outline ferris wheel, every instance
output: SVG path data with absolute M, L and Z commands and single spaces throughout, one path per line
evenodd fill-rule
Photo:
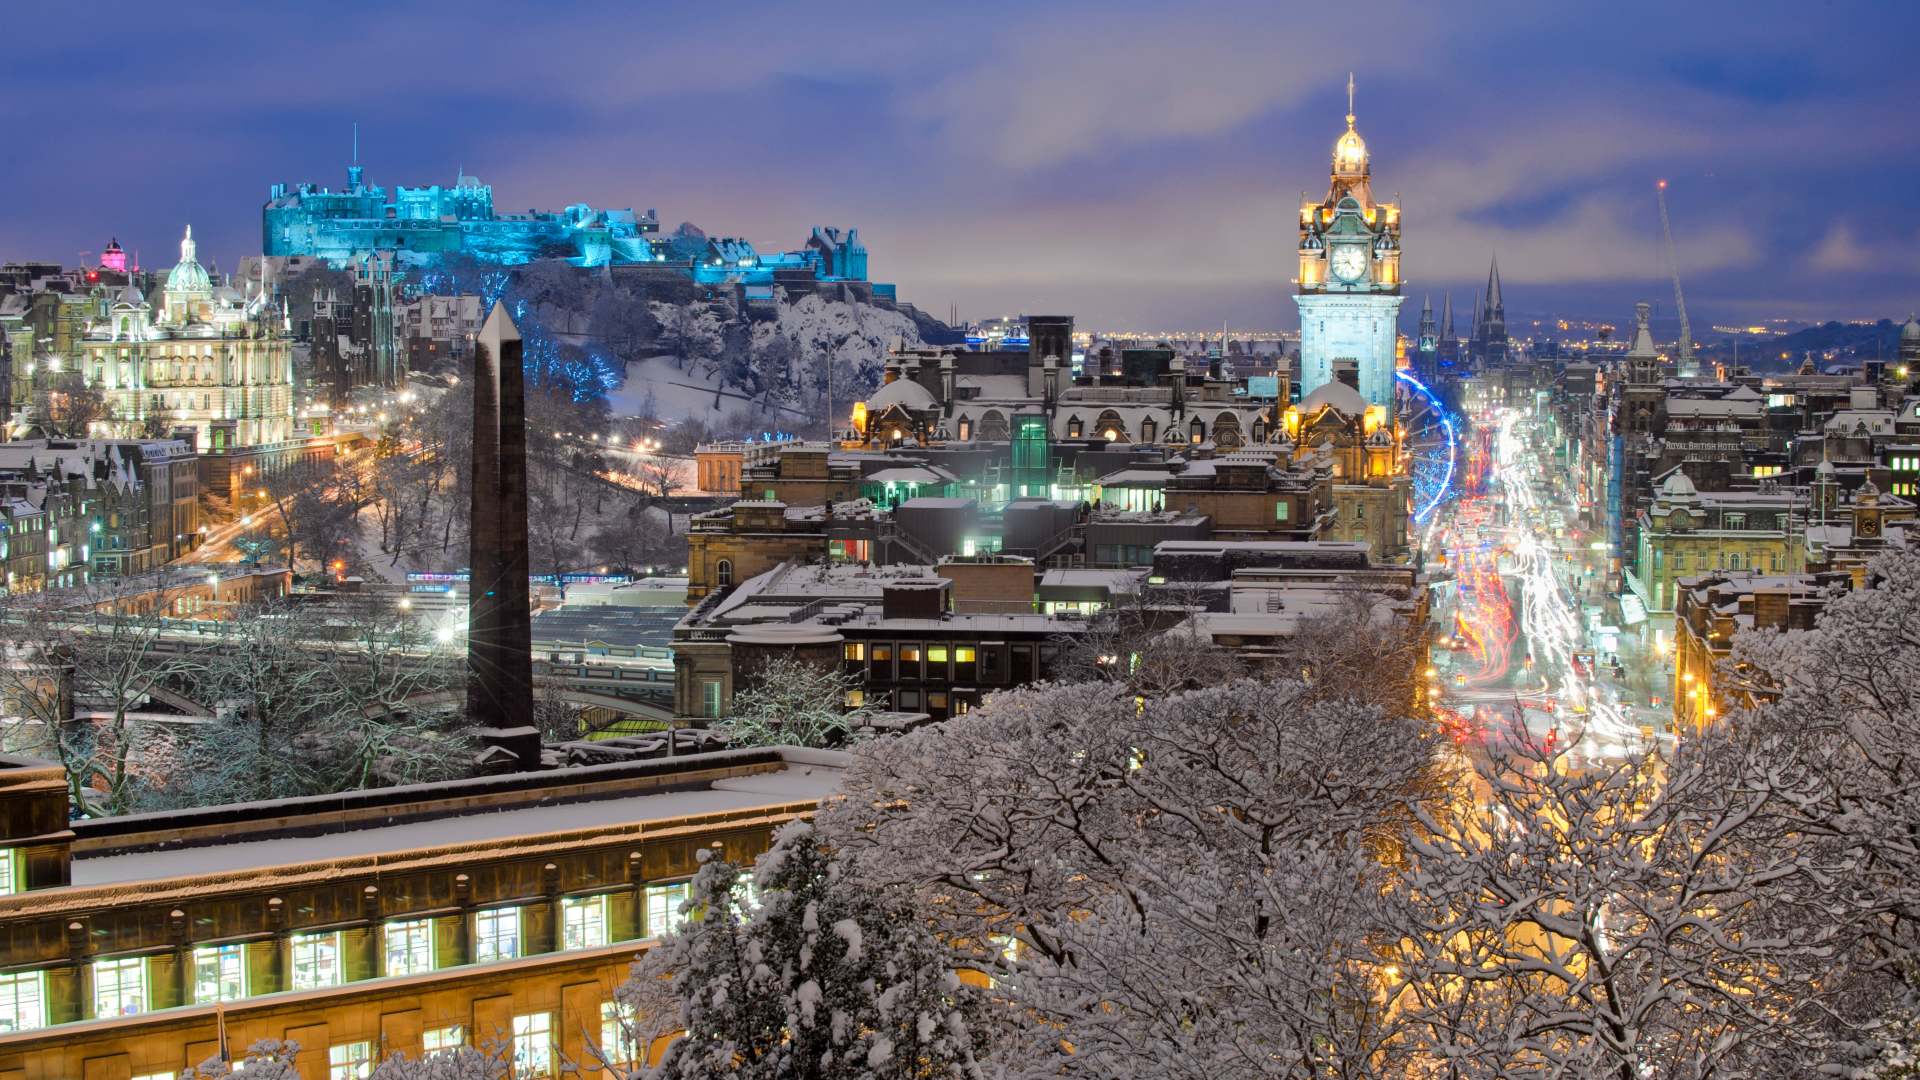
M 1401 390 L 1399 396 L 1399 423 L 1404 436 L 1404 449 L 1410 461 L 1412 515 L 1415 525 L 1425 524 L 1439 507 L 1452 495 L 1459 451 L 1457 425 L 1445 406 L 1431 390 L 1406 371 L 1395 371 Z

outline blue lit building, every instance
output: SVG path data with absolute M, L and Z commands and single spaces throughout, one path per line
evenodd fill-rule
M 663 236 L 654 210 L 598 209 L 579 203 L 557 210 L 504 215 L 495 210 L 492 187 L 463 172 L 452 186 L 398 187 L 391 190 L 365 182 L 361 166 L 349 166 L 346 185 L 340 191 L 310 184 L 273 184 L 262 212 L 263 255 L 315 257 L 344 268 L 358 253 L 391 251 L 401 265 L 431 265 L 437 258 L 456 254 L 509 267 L 542 258 L 563 258 L 580 267 L 647 267 L 677 273 L 701 285 L 739 285 L 753 291 L 791 282 L 867 284 L 868 255 L 854 228 L 816 227 L 798 250 L 761 255 L 746 239 L 707 236 L 693 229 Z M 891 299 L 892 286 L 875 285 L 872 292 Z

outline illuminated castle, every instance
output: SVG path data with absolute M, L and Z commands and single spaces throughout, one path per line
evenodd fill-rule
M 751 287 L 824 282 L 867 283 L 867 252 L 854 229 L 816 227 L 799 250 L 762 255 L 746 239 L 706 236 L 693 229 L 662 236 L 656 212 L 571 205 L 560 210 L 497 214 L 491 186 L 462 172 L 452 186 L 396 187 L 391 191 L 366 182 L 358 163 L 348 169 L 346 186 L 338 191 L 309 184 L 272 186 L 262 212 L 264 256 L 314 256 L 342 268 L 361 252 L 392 252 L 401 265 L 429 265 L 439 257 L 458 254 L 501 265 L 516 265 L 542 258 L 563 258 L 580 267 L 646 267 L 675 272 L 700 284 L 738 284 Z M 893 286 L 879 285 L 872 290 L 890 300 Z

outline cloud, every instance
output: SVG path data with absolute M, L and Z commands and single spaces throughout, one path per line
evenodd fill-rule
M 1832 226 L 1806 260 L 1808 267 L 1816 271 L 1858 273 L 1870 268 L 1874 263 L 1873 253 L 1858 239 L 1850 222 L 1842 221 Z
M 1132 10 L 1114 5 L 1064 18 L 1024 18 L 973 53 L 982 58 L 906 95 L 902 112 L 913 121 L 934 125 L 942 139 L 1012 170 L 1038 169 L 1168 141 L 1198 144 L 1234 131 L 1263 114 L 1297 105 L 1311 95 L 1332 97 L 1355 61 L 1343 19 L 1279 19 L 1269 4 L 1234 4 L 1182 9 L 1175 18 L 1158 8 Z M 1414 37 L 1432 20 L 1426 7 L 1388 5 L 1370 10 L 1369 19 L 1395 23 L 1398 31 Z

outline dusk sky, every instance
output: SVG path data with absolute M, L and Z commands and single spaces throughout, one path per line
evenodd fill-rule
M 11 6 L 0 44 L 0 90 L 13 138 L 0 172 L 0 259 L 76 260 L 116 235 L 149 266 L 170 263 L 185 222 L 223 269 L 259 247 L 259 206 L 273 181 L 341 183 L 356 119 L 368 178 L 383 185 L 449 183 L 461 168 L 493 185 L 498 208 L 656 207 L 667 229 L 686 221 L 775 250 L 799 245 L 813 224 L 858 225 L 876 277 L 934 313 L 1065 312 L 1097 327 L 1292 327 L 1294 215 L 1300 190 L 1322 191 L 1352 69 L 1377 192 L 1403 199 L 1409 325 L 1423 294 L 1452 290 L 1462 317 L 1497 250 L 1513 326 L 1548 313 L 1627 318 L 1636 297 L 1671 307 L 1652 182 L 1668 177 L 1681 270 L 1695 326 L 1772 317 L 1903 317 L 1920 305 L 1920 4 L 1891 3 L 1553 4 L 921 4 L 196 3 Z

